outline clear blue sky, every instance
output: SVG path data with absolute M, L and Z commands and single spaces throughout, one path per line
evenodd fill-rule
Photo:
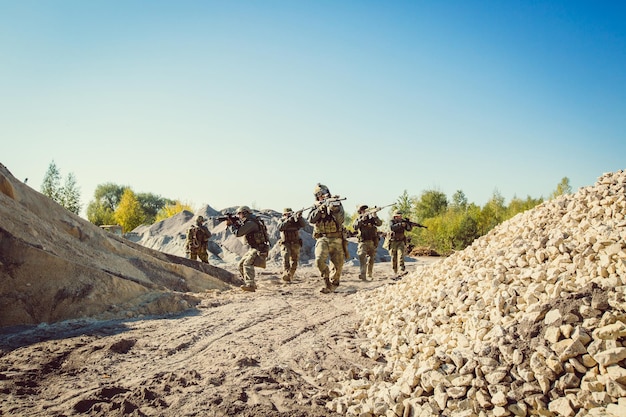
M 547 197 L 566 176 L 574 189 L 594 184 L 601 173 L 626 169 L 626 1 L 342 1 L 192 1 L 0 0 L 0 162 L 38 191 L 49 164 L 54 160 L 62 175 L 75 174 L 85 208 L 98 184 L 110 182 L 189 203 L 196 209 L 207 203 L 217 210 L 244 203 L 258 209 L 300 208 L 312 204 L 315 183 L 326 183 L 332 193 L 347 197 L 345 208 L 351 214 L 357 204 L 382 205 L 394 202 L 405 190 L 414 197 L 434 188 L 450 197 L 461 189 L 470 201 L 483 206 L 496 190 L 505 198 Z

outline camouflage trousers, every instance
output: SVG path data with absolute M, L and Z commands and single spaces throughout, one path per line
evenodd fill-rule
M 366 240 L 358 243 L 357 254 L 360 264 L 360 273 L 359 277 L 363 280 L 366 276 L 372 277 L 373 273 L 373 269 L 377 247 L 372 240 Z
M 341 275 L 345 258 L 343 246 L 343 239 L 340 237 L 337 238 L 321 237 L 317 239 L 315 246 L 315 259 L 316 265 L 320 272 L 327 286 L 332 283 L 334 285 L 339 285 Z M 328 261 L 329 257 L 331 266 L 329 268 Z
M 297 268 L 299 261 L 301 246 L 299 242 L 283 242 L 281 246 L 281 254 L 283 258 L 283 273 L 291 280 L 293 277 Z
M 191 248 L 187 247 L 186 252 L 187 258 L 194 260 L 198 258 L 204 263 L 208 263 L 208 254 L 207 247 L 205 246 L 201 246 L 197 248 Z
M 256 249 L 251 248 L 248 252 L 246 252 L 240 261 L 238 265 L 240 274 L 246 286 L 255 286 L 255 271 L 254 267 L 255 263 L 260 256 L 260 252 Z
M 389 250 L 391 257 L 392 266 L 395 273 L 397 273 L 399 268 L 401 272 L 405 272 L 405 264 L 404 260 L 406 251 L 406 246 L 405 241 L 391 241 Z

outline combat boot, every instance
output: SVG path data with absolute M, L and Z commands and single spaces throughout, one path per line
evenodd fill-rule
M 330 293 L 334 291 L 334 289 L 332 289 L 331 283 L 329 277 L 325 276 L 323 277 L 324 279 L 325 287 L 324 287 L 319 291 L 322 293 L 326 294 Z
M 248 285 L 249 284 L 245 284 L 240 287 L 243 291 L 250 292 L 255 292 L 256 290 L 256 285 L 252 284 Z

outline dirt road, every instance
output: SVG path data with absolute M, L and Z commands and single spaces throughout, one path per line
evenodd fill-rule
M 198 309 L 175 317 L 148 318 L 123 321 L 72 321 L 21 329 L 6 329 L 0 336 L 0 391 L 4 400 L 0 403 L 0 415 L 41 416 L 227 416 L 335 416 L 324 405 L 333 395 L 334 382 L 364 372 L 376 365 L 375 361 L 361 354 L 357 332 L 359 316 L 355 309 L 354 294 L 394 283 L 389 263 L 376 264 L 373 281 L 364 282 L 358 279 L 358 266 L 346 264 L 341 285 L 335 294 L 320 294 L 321 280 L 316 269 L 310 265 L 299 268 L 294 283 L 285 285 L 280 279 L 278 266 L 257 271 L 257 292 L 251 293 L 234 290 L 196 294 L 203 299 Z M 429 261 L 419 260 L 407 265 L 410 271 Z

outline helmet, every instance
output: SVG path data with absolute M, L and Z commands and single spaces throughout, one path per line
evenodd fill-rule
M 250 208 L 247 206 L 240 206 L 237 210 L 237 214 L 242 213 L 247 214 L 251 213 Z
M 318 197 L 323 195 L 330 194 L 329 188 L 319 182 L 315 187 L 314 189 L 314 193 L 315 197 Z
M 395 216 L 399 216 L 401 217 L 403 215 L 401 211 L 395 211 L 393 215 L 395 218 Z
M 294 211 L 290 208 L 284 208 L 283 213 L 284 214 L 292 213 Z
M 368 206 L 363 204 L 364 205 L 361 205 L 357 206 L 357 210 L 359 211 L 363 211 L 368 209 Z
M 205 220 L 203 216 L 198 216 L 196 220 L 197 225 L 198 224 L 202 224 Z

